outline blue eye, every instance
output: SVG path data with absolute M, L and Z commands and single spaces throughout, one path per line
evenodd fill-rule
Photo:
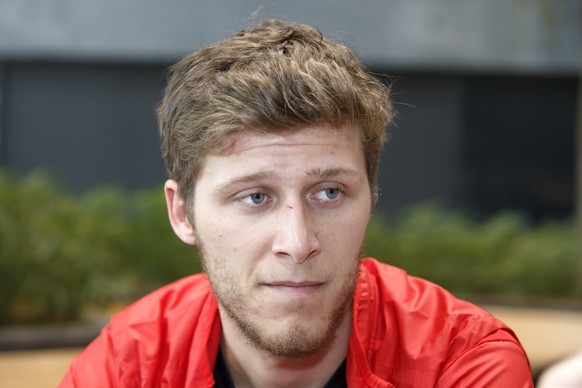
M 315 193 L 313 197 L 316 200 L 322 203 L 334 203 L 342 198 L 343 192 L 339 187 L 329 187 L 320 190 Z
M 247 197 L 250 201 L 253 204 L 258 205 L 263 203 L 266 199 L 266 195 L 263 193 L 255 193 L 251 194 Z
M 340 192 L 341 191 L 337 188 L 329 188 L 325 189 L 325 195 L 326 195 L 328 199 L 335 199 L 339 196 Z

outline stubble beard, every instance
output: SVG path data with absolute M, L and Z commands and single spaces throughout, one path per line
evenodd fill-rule
M 340 290 L 336 297 L 336 302 L 332 311 L 319 323 L 315 324 L 299 317 L 291 321 L 283 328 L 269 328 L 257 319 L 244 303 L 244 299 L 240 291 L 237 287 L 237 278 L 231 273 L 210 268 L 207 262 L 208 256 L 200 239 L 197 238 L 202 265 L 219 305 L 240 332 L 254 347 L 270 356 L 278 357 L 301 358 L 313 355 L 330 344 L 336 331 L 346 317 L 348 312 L 351 308 L 361 261 L 361 249 L 354 257 L 354 265 L 344 277 Z

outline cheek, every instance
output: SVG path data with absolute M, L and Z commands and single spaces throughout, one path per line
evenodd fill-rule
M 352 252 L 357 253 L 361 248 L 369 219 L 365 211 L 361 213 L 347 215 L 330 220 L 325 220 L 319 228 L 320 232 L 319 236 L 321 241 L 327 242 L 328 248 L 342 252 Z
M 195 210 L 195 224 L 194 226 L 198 235 L 202 238 L 206 245 L 213 244 L 217 244 L 223 241 L 227 241 L 229 237 L 233 236 L 233 232 L 237 227 L 228 217 L 218 211 L 210 209 L 200 209 Z
M 211 222 L 197 224 L 198 230 L 198 234 L 200 241 L 204 246 L 207 256 L 209 256 L 215 261 L 227 261 L 229 266 L 235 266 L 239 267 L 243 266 L 245 262 L 251 261 L 256 257 L 261 255 L 269 246 L 269 227 L 262 222 L 224 218 L 216 219 Z

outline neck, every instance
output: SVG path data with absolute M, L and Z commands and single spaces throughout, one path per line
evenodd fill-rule
M 351 309 L 348 309 L 340 325 L 329 343 L 316 353 L 312 355 L 300 358 L 278 357 L 267 354 L 243 337 L 237 327 L 226 315 L 221 313 L 223 332 L 221 343 L 224 358 L 235 387 L 299 387 L 323 387 L 346 357 L 351 329 Z

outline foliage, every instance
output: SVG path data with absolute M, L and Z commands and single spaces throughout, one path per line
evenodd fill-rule
M 59 188 L 44 175 L 36 173 L 19 182 L 12 181 L 6 173 L 1 173 L 0 179 L 0 320 L 3 324 L 9 321 L 42 321 L 47 320 L 64 321 L 76 318 L 81 307 L 85 302 L 105 303 L 124 292 L 129 280 L 122 271 L 118 271 L 120 248 L 126 237 L 125 220 L 115 200 L 119 193 L 103 191 L 94 193 L 83 199 L 74 198 Z
M 184 276 L 202 271 L 196 248 L 182 243 L 171 229 L 168 219 L 165 200 L 162 187 L 134 193 L 131 198 L 133 214 L 130 220 L 131 235 L 128 240 L 130 244 L 130 248 L 126 255 L 127 261 L 131 264 L 131 269 L 140 281 L 139 287 L 135 289 L 137 294 L 142 294 Z
M 86 306 L 103 306 L 131 301 L 149 291 L 181 277 L 201 271 L 195 248 L 182 243 L 173 233 L 167 220 L 166 208 L 161 187 L 128 194 L 111 187 L 102 187 L 82 195 L 71 195 L 43 173 L 34 173 L 23 179 L 13 179 L 6 172 L 0 171 L 0 324 L 51 322 L 61 322 L 79 319 Z M 582 296 L 581 268 L 576 255 L 573 227 L 568 221 L 530 225 L 519 215 L 511 213 L 501 214 L 489 220 L 477 221 L 467 213 L 446 210 L 433 204 L 410 208 L 389 225 L 384 219 L 375 218 L 369 227 L 366 244 L 366 254 L 403 268 L 412 274 L 429 279 L 457 293 L 518 300 L 533 298 L 573 299 Z
M 128 195 L 109 187 L 99 188 L 81 196 L 74 196 L 60 188 L 45 174 L 34 173 L 19 181 L 13 179 L 5 172 L 0 171 L 0 324 L 15 323 L 62 322 L 78 319 L 85 306 L 104 306 L 114 302 L 130 300 L 153 288 L 198 270 L 193 247 L 187 247 L 176 238 L 168 225 L 161 190 Z
M 533 302 L 545 299 L 573 299 L 582 295 L 582 269 L 573 226 L 571 221 L 549 222 L 532 225 L 517 213 L 506 212 L 487 220 L 478 221 L 467 212 L 446 210 L 433 202 L 416 206 L 407 210 L 390 225 L 380 218 L 374 219 L 369 227 L 366 246 L 366 254 L 379 258 L 383 261 L 405 269 L 411 274 L 428 279 L 454 292 L 466 295 L 491 297 L 509 302 Z

